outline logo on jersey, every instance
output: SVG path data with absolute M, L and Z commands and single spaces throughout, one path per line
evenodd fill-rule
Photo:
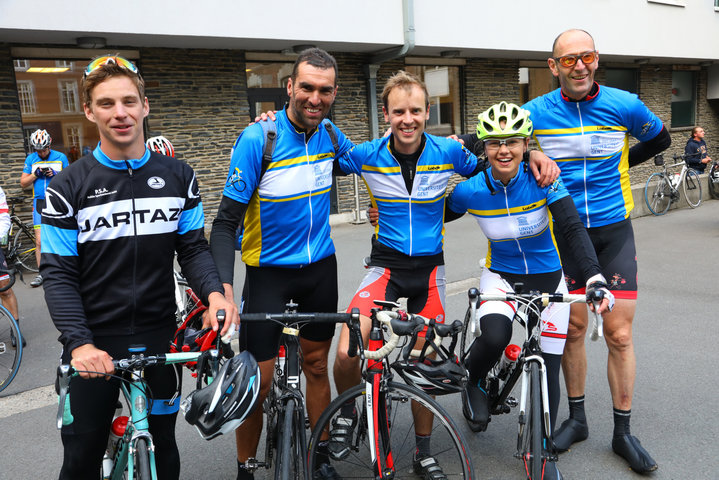
M 314 164 L 315 187 L 322 188 L 327 186 L 332 182 L 332 178 L 331 170 L 325 174 L 325 169 L 323 169 L 323 166 L 319 164 Z
M 150 177 L 147 181 L 148 186 L 153 189 L 160 189 L 164 187 L 165 186 L 165 182 L 163 178 L 156 176 L 152 176 L 154 177 Z
M 74 214 L 74 210 L 68 201 L 60 194 L 52 188 L 47 188 L 45 196 L 45 206 L 40 214 L 45 217 L 58 219 L 63 218 L 71 218 Z
M 595 156 L 610 155 L 620 151 L 624 144 L 625 138 L 625 134 L 599 134 L 590 136 L 590 155 Z
M 89 195 L 85 198 L 89 199 L 93 199 L 105 196 L 112 195 L 117 193 L 117 190 L 114 190 L 110 191 L 106 188 L 102 187 L 104 188 L 100 188 L 94 189 L 94 194 Z
M 199 185 L 197 183 L 196 178 L 193 171 L 193 177 L 188 188 L 187 197 L 190 199 L 199 199 L 200 197 Z
M 362 291 L 358 294 L 360 298 L 368 298 L 370 295 L 371 294 L 367 291 Z
M 561 182 L 559 178 L 556 180 L 555 180 L 549 188 L 549 192 L 557 192 L 561 184 Z
M 642 136 L 646 135 L 649 131 L 649 130 L 653 128 L 655 124 L 655 120 L 652 120 L 642 125 L 642 129 L 640 135 L 641 136 Z

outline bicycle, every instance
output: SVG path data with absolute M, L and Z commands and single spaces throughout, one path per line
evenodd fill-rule
M 176 316 L 176 323 L 179 327 L 184 322 L 188 315 L 194 311 L 197 307 L 201 306 L 201 301 L 191 288 L 182 273 L 173 270 L 173 275 L 175 290 Z
M 347 434 L 346 449 L 340 455 L 331 453 L 334 466 L 343 479 L 357 478 L 394 479 L 415 478 L 415 425 L 413 412 L 423 408 L 434 414 L 431 435 L 431 456 L 434 465 L 440 465 L 446 478 L 474 479 L 474 471 L 463 436 L 452 418 L 431 396 L 413 385 L 395 382 L 393 373 L 410 354 L 419 333 L 426 324 L 428 327 L 424 349 L 431 345 L 435 352 L 453 352 L 457 337 L 462 328 L 460 320 L 446 326 L 413 314 L 398 311 L 373 309 L 371 316 L 372 326 L 370 332 L 368 349 L 360 349 L 363 383 L 351 388 L 336 398 L 321 415 L 312 433 L 309 446 L 310 471 L 314 471 L 315 454 L 323 433 L 337 427 L 342 407 L 352 403 L 357 413 L 353 428 Z M 397 346 L 400 336 L 412 336 L 404 345 L 398 361 L 390 363 L 388 356 Z M 357 352 L 357 345 L 364 345 L 358 325 L 350 334 L 350 354 Z M 448 350 L 434 342 L 434 338 L 452 336 Z M 396 302 L 374 302 L 387 308 L 397 308 Z M 390 335 L 385 342 L 383 329 Z
M 702 202 L 702 189 L 698 173 L 687 166 L 684 155 L 673 155 L 674 164 L 666 165 L 662 153 L 654 157 L 655 166 L 663 166 L 663 171 L 652 173 L 646 183 L 644 191 L 646 205 L 652 214 L 659 216 L 667 212 L 672 203 L 679 200 L 679 190 L 680 184 L 686 200 L 691 208 L 697 208 Z M 679 165 L 683 166 L 680 173 L 670 174 L 668 170 Z
M 23 349 L 22 335 L 17 321 L 9 311 L 4 306 L 0 305 L 0 392 L 7 388 L 16 376 L 21 364 Z M 0 292 L 6 291 L 12 287 L 15 281 L 15 275 L 13 270 L 0 270 L 0 275 L 9 275 L 9 283 L 0 289 Z
M 152 395 L 143 378 L 143 372 L 146 367 L 157 365 L 168 365 L 191 362 L 198 362 L 197 389 L 201 389 L 203 380 L 210 384 L 219 372 L 220 356 L 218 349 L 213 349 L 202 352 L 183 352 L 144 356 L 145 346 L 139 345 L 129 348 L 129 358 L 113 360 L 115 370 L 122 373 L 110 375 L 121 381 L 121 392 L 130 412 L 124 432 L 119 439 L 112 458 L 105 457 L 99 478 L 117 480 L 130 479 L 153 480 L 157 478 L 155 463 L 155 449 L 149 429 L 148 414 L 152 408 Z M 60 365 L 57 370 L 59 390 L 59 399 L 56 425 L 58 429 L 73 422 L 69 394 L 70 378 L 81 373 L 69 365 Z
M 462 335 L 462 363 L 466 359 L 475 338 L 481 335 L 478 307 L 480 302 L 487 301 L 518 302 L 518 306 L 513 320 L 524 329 L 524 341 L 516 361 L 503 369 L 499 360 L 486 377 L 486 386 L 490 415 L 509 414 L 512 408 L 519 406 L 517 449 L 514 456 L 522 461 L 529 480 L 542 480 L 545 462 L 557 460 L 551 433 L 547 379 L 540 343 L 542 324 L 540 317 L 542 308 L 550 303 L 598 302 L 602 299 L 588 299 L 587 295 L 530 292 L 526 294 L 521 293 L 523 285 L 517 282 L 513 292 L 498 294 L 480 293 L 476 287 L 468 290 L 469 304 L 465 317 L 464 328 Z M 601 315 L 595 314 L 591 338 L 596 340 L 603 335 Z M 518 400 L 510 395 L 521 377 L 521 388 Z
M 711 197 L 715 199 L 719 199 L 719 161 L 714 160 L 708 174 L 708 189 Z
M 282 325 L 281 350 L 276 360 L 275 369 L 271 388 L 263 404 L 266 421 L 266 446 L 264 459 L 250 458 L 245 462 L 245 467 L 250 473 L 260 468 L 271 469 L 276 454 L 274 478 L 279 480 L 311 478 L 313 470 L 308 469 L 306 430 L 309 426 L 305 414 L 304 397 L 300 388 L 301 358 L 299 335 L 301 326 L 310 322 L 347 323 L 352 330 L 354 323 L 359 324 L 359 312 L 345 313 L 305 313 L 295 311 L 298 305 L 290 302 L 284 314 L 244 313 L 240 315 L 242 323 L 251 322 L 271 321 Z
M 8 197 L 9 206 L 10 210 L 11 226 L 8 236 L 8 242 L 5 248 L 5 256 L 9 266 L 19 266 L 31 272 L 39 272 L 36 256 L 36 238 L 33 224 L 24 222 L 15 214 L 15 203 L 23 203 L 24 197 Z

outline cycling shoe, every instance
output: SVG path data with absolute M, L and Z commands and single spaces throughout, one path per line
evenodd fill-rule
M 475 385 L 467 384 L 461 394 L 462 400 L 462 407 L 463 414 L 470 428 L 474 432 L 478 432 L 485 431 L 490 420 L 489 409 L 489 401 L 486 392 Z
M 588 437 L 588 426 L 586 423 L 582 423 L 572 418 L 567 418 L 555 432 L 553 436 L 553 440 L 555 447 L 558 452 L 566 452 L 571 446 L 574 443 L 586 440 Z
M 556 462 L 551 461 L 547 461 L 544 467 L 543 480 L 563 480 L 563 477 L 556 464 Z
M 320 480 L 341 480 L 342 477 L 340 476 L 332 465 L 327 463 L 323 463 L 313 474 L 313 479 Z
M 631 469 L 638 473 L 650 473 L 658 468 L 656 461 L 650 455 L 641 445 L 639 440 L 633 435 L 626 434 L 622 435 L 614 436 L 612 442 L 612 448 L 614 452 L 626 460 L 629 464 Z
M 442 470 L 435 458 L 430 456 L 421 457 L 415 458 L 413 462 L 413 467 L 414 473 L 418 475 L 425 480 L 447 480 L 447 477 Z

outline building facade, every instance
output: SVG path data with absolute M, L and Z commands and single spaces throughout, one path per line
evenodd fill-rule
M 633 91 L 666 123 L 674 141 L 669 153 L 681 153 L 694 125 L 704 126 L 711 155 L 719 143 L 719 38 L 719 0 L 652 0 L 595 2 L 563 0 L 551 2 L 479 2 L 412 0 L 368 0 L 362 3 L 319 0 L 304 11 L 282 0 L 269 10 L 254 2 L 221 0 L 211 8 L 187 1 L 124 2 L 128 15 L 114 15 L 110 23 L 101 2 L 78 0 L 71 4 L 41 0 L 7 0 L 0 4 L 0 183 L 10 196 L 21 194 L 19 179 L 31 132 L 42 127 L 52 133 L 54 147 L 74 159 L 96 146 L 96 129 L 82 114 L 80 81 L 84 65 L 97 54 L 118 53 L 136 61 L 145 79 L 150 108 L 145 134 L 166 136 L 174 144 L 178 158 L 191 164 L 199 176 L 208 222 L 214 217 L 227 172 L 231 145 L 245 126 L 259 112 L 282 107 L 286 99 L 286 83 L 297 52 L 309 44 L 329 50 L 339 61 L 339 92 L 330 117 L 354 142 L 369 140 L 385 129 L 380 96 L 384 81 L 396 70 L 405 69 L 420 75 L 428 85 L 431 98 L 428 132 L 443 136 L 474 130 L 478 113 L 499 100 L 521 103 L 557 87 L 546 63 L 555 35 L 571 27 L 582 28 L 593 34 L 600 56 L 598 82 Z M 336 180 L 332 208 L 342 221 L 356 219 L 369 203 L 363 184 L 351 176 Z M 632 183 L 642 183 L 655 168 L 651 161 L 631 169 Z M 42 12 L 42 22 L 27 11 Z

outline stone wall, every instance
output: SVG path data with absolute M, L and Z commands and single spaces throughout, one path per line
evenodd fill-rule
M 22 191 L 19 182 L 25 159 L 22 124 L 12 59 L 9 45 L 0 44 L 0 178 L 0 185 L 8 197 L 24 195 L 28 200 L 32 199 L 32 190 Z M 27 201 L 15 211 L 25 220 L 31 222 L 32 203 Z

